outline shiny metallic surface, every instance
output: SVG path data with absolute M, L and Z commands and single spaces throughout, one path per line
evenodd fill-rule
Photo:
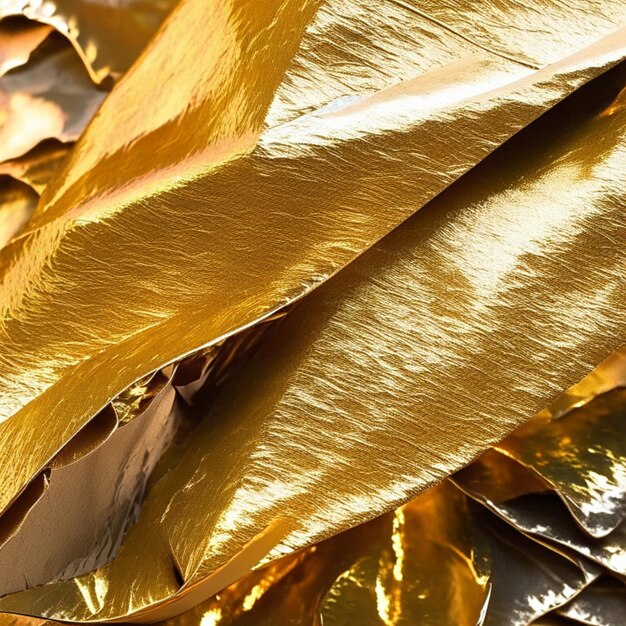
M 595 576 L 585 574 L 574 562 L 532 541 L 470 505 L 463 494 L 448 483 L 443 483 L 393 512 L 249 574 L 214 597 L 176 618 L 163 622 L 161 626 L 268 626 L 278 624 L 297 624 L 301 626 L 345 626 L 355 624 L 374 626 L 443 625 L 476 626 L 484 624 L 526 626 L 538 617 L 568 602 L 589 585 Z
M 111 619 L 153 621 L 179 613 L 228 585 L 259 562 L 273 560 L 394 508 L 463 465 L 548 403 L 554 389 L 566 389 L 617 347 L 624 336 L 622 250 L 624 219 L 618 199 L 624 186 L 623 114 L 585 108 L 587 95 L 601 93 L 607 83 L 598 83 L 528 130 L 358 260 L 307 297 L 268 331 L 259 349 L 225 385 L 208 413 L 147 497 L 140 520 L 128 533 L 123 550 L 109 565 L 83 577 L 0 599 L 0 608 L 78 621 Z M 581 324 L 579 302 L 586 302 L 594 324 Z M 606 79 L 611 86 L 621 75 L 618 71 Z M 192 310 L 185 319 L 196 331 Z M 554 119 L 569 120 L 555 131 Z M 561 593 L 579 588 L 568 582 Z
M 39 196 L 64 162 L 71 148 L 71 144 L 65 144 L 55 140 L 41 143 L 21 157 L 0 163 L 0 175 L 6 175 L 29 185 Z
M 588 587 L 558 611 L 559 614 L 572 620 L 577 623 L 592 626 L 621 626 L 624 622 L 626 614 L 626 588 L 623 583 L 609 577 L 603 577 Z
M 410 624 L 475 626 L 479 623 L 489 596 L 489 558 L 472 542 L 470 517 L 462 494 L 444 483 L 392 513 L 346 532 L 297 554 L 285 558 L 250 574 L 212 598 L 177 618 L 165 622 L 163 626 L 194 626 L 201 623 L 224 626 L 291 624 L 311 625 L 368 624 Z
M 54 138 L 64 142 L 74 141 L 80 135 L 107 93 L 96 88 L 87 75 L 80 60 L 70 46 L 65 45 L 46 55 L 39 56 L 26 65 L 0 77 L 0 161 L 12 159 L 23 155 L 46 139 Z
M 491 580 L 492 588 L 485 620 L 485 626 L 527 626 L 543 615 L 566 603 L 592 582 L 595 576 L 582 570 L 577 563 L 525 537 L 502 522 L 499 523 L 492 517 L 476 525 L 478 532 L 483 534 L 489 550 L 491 565 Z
M 32 537 L 25 586 L 94 571 L 1 598 L 0 609 L 75 622 L 168 620 L 224 591 L 252 569 L 267 564 L 277 585 L 285 585 L 286 611 L 343 623 L 358 610 L 386 624 L 409 614 L 436 623 L 526 624 L 570 599 L 600 571 L 554 533 L 541 545 L 492 516 L 476 526 L 477 544 L 465 537 L 469 526 L 455 522 L 467 499 L 448 484 L 419 497 L 439 520 L 430 542 L 414 543 L 434 526 L 405 503 L 460 468 L 543 408 L 626 343 L 623 188 L 626 181 L 625 37 L 622 2 L 606 11 L 594 3 L 537 4 L 532 12 L 516 3 L 477 3 L 484 20 L 467 31 L 467 17 L 445 3 L 265 0 L 261 2 L 184 0 L 106 101 L 51 184 L 25 230 L 0 250 L 0 506 L 6 527 Z M 121 433 L 137 428 L 139 450 L 161 451 L 134 415 L 152 393 L 153 373 L 187 356 L 197 378 L 181 376 L 180 389 L 189 398 L 208 377 L 210 390 L 195 429 L 163 457 L 136 525 L 129 529 L 118 555 L 108 546 L 102 561 L 83 556 L 76 570 L 55 562 L 56 573 L 39 571 L 35 547 L 43 532 L 27 528 L 36 508 L 70 495 L 50 497 L 59 452 L 105 410 Z M 530 498 L 554 485 L 588 532 L 612 537 L 623 516 L 623 455 L 613 391 L 576 410 L 556 409 L 506 440 L 469 481 L 510 463 L 492 492 Z M 349 564 L 347 578 L 323 574 L 338 559 L 315 559 L 325 541 L 395 509 L 380 542 L 357 544 L 371 553 Z M 286 309 L 288 315 L 267 327 L 256 352 L 241 361 L 220 348 Z M 47 135 L 64 138 L 66 106 L 37 117 Z M 16 121 L 2 128 L 26 150 L 37 129 Z M 5 77 L 16 93 L 28 93 L 18 77 L 54 57 L 41 57 Z M 440 562 L 439 583 L 409 569 L 429 560 Z M 109 457 L 112 481 L 124 475 L 124 452 Z M 292 605 L 301 581 L 311 604 Z M 462 582 L 457 596 L 441 583 L 447 576 Z M 489 587 L 484 569 L 483 544 L 491 556 Z M 353 612 L 351 598 L 366 589 L 366 598 Z M 259 569 L 244 599 L 263 582 Z M 17 506 L 25 523 L 11 527 Z M 100 551 L 101 532 L 88 539 Z M 145 475 L 139 456 L 133 475 Z M 526 24 L 521 42 L 516 19 Z M 125 508 L 114 498 L 113 515 Z
M 174 5 L 176 0 L 154 0 L 147 2 L 140 0 L 115 0 L 111 2 L 100 2 L 96 0 L 59 0 L 43 2 L 36 0 L 0 0 L 0 17 L 20 15 L 54 28 L 68 38 L 80 56 L 92 79 L 98 84 L 108 77 L 117 79 L 129 68 Z
M 53 31 L 51 26 L 18 18 L 5 18 L 0 21 L 0 76 L 13 69 L 27 62 L 31 54 L 48 36 Z
M 388 516 L 384 541 L 361 539 L 361 554 L 335 580 L 321 602 L 320 609 L 323 626 L 346 626 L 354 624 L 446 626 L 451 623 L 460 626 L 475 626 L 482 623 L 490 598 L 491 564 L 486 544 L 477 543 L 472 536 L 472 521 L 463 495 L 447 483 L 430 490 Z M 339 543 L 341 535 L 331 541 Z
M 0 249 L 14 237 L 23 231 L 34 212 L 38 199 L 37 193 L 28 185 L 20 181 L 7 176 L 0 176 Z
M 2 397 L 2 442 L 14 441 L 43 415 L 58 415 L 62 403 L 64 420 L 50 420 L 48 438 L 24 457 L 19 445 L 3 446 L 2 501 L 5 506 L 68 438 L 118 393 L 148 372 L 254 322 L 303 295 L 360 253 L 503 142 L 575 88 L 623 58 L 624 39 L 619 32 L 582 52 L 538 71 L 497 57 L 468 55 L 459 61 L 367 97 L 266 129 L 253 153 L 233 159 L 252 150 L 282 77 L 296 51 L 317 4 L 267 2 L 261 7 L 213 4 L 209 15 L 204 3 L 191 1 L 181 4 L 144 56 L 114 90 L 79 143 L 57 186 L 48 188 L 30 233 L 3 251 L 3 348 L 3 385 L 11 385 L 11 394 Z M 617 347 L 606 337 L 560 381 L 546 381 L 552 392 L 574 382 Z M 149 113 L 144 105 L 146 86 L 157 82 L 175 67 L 172 89 L 161 88 Z M 189 24 L 206 21 L 213 30 L 190 39 Z M 98 382 L 86 397 L 79 381 L 97 377 Z M 268 58 L 256 51 L 279 48 L 268 73 Z M 96 260 L 87 280 L 83 280 L 85 256 Z M 211 41 L 216 53 L 205 53 L 209 32 L 222 34 Z M 203 63 L 183 64 L 177 54 L 201 59 Z M 38 339 L 36 355 L 28 346 L 35 328 Z M 228 51 L 246 49 L 246 64 Z M 461 81 L 462 89 L 448 91 L 453 81 Z M 539 404 L 524 408 L 525 416 L 540 408 Z M 14 464 L 11 453 L 26 461 Z M 448 47 L 459 49 L 456 37 Z M 74 315 L 80 302 L 80 322 Z M 366 55 L 359 66 L 370 65 Z
M 578 522 L 593 537 L 604 537 L 616 529 L 626 517 L 626 430 L 623 425 L 626 414 L 626 389 L 620 388 L 599 396 L 584 406 L 573 410 L 558 419 L 533 420 L 496 447 L 530 468 L 551 484 L 567 505 Z

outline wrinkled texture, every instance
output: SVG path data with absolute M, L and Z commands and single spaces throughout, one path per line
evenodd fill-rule
M 191 1 L 181 4 L 139 62 L 112 93 L 77 146 L 59 184 L 45 191 L 46 209 L 34 219 L 32 230 L 2 251 L 3 360 L 2 385 L 11 385 L 11 395 L 2 396 L 0 441 L 19 441 L 3 455 L 1 503 L 5 506 L 67 439 L 119 392 L 146 373 L 252 323 L 301 296 L 360 253 L 496 147 L 582 83 L 605 70 L 623 56 L 624 38 L 620 33 L 575 56 L 538 71 L 497 57 L 472 55 L 371 96 L 267 129 L 253 153 L 233 161 L 234 157 L 252 149 L 282 74 L 294 54 L 316 4 L 268 2 L 256 5 L 212 5 L 209 17 L 205 3 Z M 47 438 L 18 465 L 12 459 L 23 457 L 18 434 L 44 415 L 57 416 L 62 402 L 64 421 L 51 420 Z M 168 76 L 168 66 L 178 69 L 172 90 L 164 83 L 146 115 L 144 86 Z M 583 374 L 588 363 L 604 358 L 613 345 L 583 357 L 564 387 Z M 189 24 L 205 21 L 212 27 L 196 39 L 189 36 Z M 178 42 L 185 38 L 184 54 L 202 60 L 193 64 L 180 64 Z M 207 52 L 205 36 L 219 31 L 214 55 Z M 88 397 L 81 393 L 80 381 L 98 378 Z M 37 347 L 35 360 L 17 356 L 36 353 L 28 347 L 36 329 Z M 267 73 L 268 56 L 257 51 L 279 48 Z M 417 35 L 425 21 L 412 12 Z M 458 50 L 458 40 L 452 37 L 446 48 Z M 232 50 L 245 50 L 245 64 Z M 194 129 L 187 141 L 181 127 Z M 463 88 L 449 90 L 459 80 Z
M 124 532 L 136 517 L 146 483 L 158 459 L 171 441 L 177 425 L 177 416 L 174 406 L 175 393 L 170 383 L 161 385 L 153 400 L 144 394 L 142 406 L 133 407 L 134 416 L 124 415 L 125 423 L 118 419 L 112 411 L 104 411 L 74 438 L 52 462 L 41 477 L 42 483 L 34 495 L 32 487 L 12 507 L 20 509 L 21 515 L 11 509 L 1 518 L 0 533 L 0 594 L 4 595 L 54 580 L 67 578 L 90 571 L 111 559 L 118 550 Z M 31 502 L 21 502 L 25 498 Z
M 0 175 L 0 249 L 25 228 L 37 205 L 38 195 L 31 187 L 21 181 Z
M 159 626 L 273 626 L 277 624 L 296 624 L 300 626 L 390 626 L 482 626 L 527 626 L 539 616 L 560 607 L 581 592 L 596 576 L 582 570 L 575 562 L 520 535 L 472 507 L 461 492 L 444 482 L 393 512 L 249 574 L 207 601 L 178 617 L 164 622 Z
M 510 143 L 362 257 L 299 303 L 284 319 L 271 326 L 257 352 L 226 383 L 209 412 L 149 494 L 138 524 L 130 530 L 121 553 L 107 566 L 83 577 L 0 599 L 0 610 L 17 610 L 81 621 L 93 618 L 156 619 L 182 611 L 229 584 L 266 555 L 272 560 L 392 509 L 460 467 L 540 409 L 557 390 L 568 387 L 624 342 L 624 285 L 622 250 L 625 223 L 620 201 L 623 188 L 625 112 L 589 109 L 587 101 L 623 78 L 620 69 L 571 99 Z M 587 303 L 582 318 L 579 302 Z
M 489 565 L 487 556 L 478 551 L 472 540 L 470 518 L 462 494 L 443 484 L 388 515 L 353 529 L 295 555 L 287 557 L 248 575 L 213 598 L 179 617 L 164 623 L 163 626 L 195 626 L 201 622 L 217 626 L 271 626 L 278 624 L 323 625 L 356 624 L 407 624 L 475 626 L 488 596 Z M 454 588 L 448 583 L 452 578 L 457 582 Z
M 347 20 L 356 28 L 347 36 L 340 2 L 329 2 L 315 15 L 318 2 L 187 2 L 183 2 L 139 62 L 107 100 L 24 233 L 2 250 L 2 385 L 12 392 L 1 396 L 2 508 L 38 484 L 41 467 L 101 408 L 111 402 L 119 417 L 134 401 L 132 382 L 190 353 L 207 355 L 228 336 L 307 296 L 267 332 L 257 353 L 220 386 L 200 425 L 157 474 L 139 522 L 130 531 L 116 560 L 92 573 L 1 599 L 0 608 L 71 620 L 155 620 L 177 614 L 224 587 L 261 562 L 271 562 L 400 505 L 466 463 L 550 401 L 624 343 L 623 210 L 625 114 L 618 95 L 623 79 L 624 38 L 613 18 L 581 19 L 581 12 L 551 10 L 564 26 L 580 21 L 566 38 L 556 34 L 545 54 L 521 59 L 506 42 L 515 36 L 506 9 L 487 46 L 403 2 L 383 3 Z M 520 624 L 569 599 L 595 576 L 596 567 L 578 558 L 560 559 L 530 542 L 511 562 L 505 524 L 483 539 L 491 544 L 494 573 L 491 623 L 503 623 L 508 606 Z M 356 72 L 348 39 L 359 39 L 370 14 L 412 23 L 418 38 L 385 37 L 382 56 L 356 59 L 368 71 Z M 320 41 L 339 47 L 335 82 L 314 70 L 335 53 L 313 51 Z M 530 580 L 530 592 L 500 585 L 511 567 Z M 46 419 L 46 433 L 34 444 L 24 435 Z M 302 78 L 310 79 L 297 106 L 290 99 Z M 145 84 L 162 86 L 147 109 Z M 400 224 L 450 185 L 454 185 L 406 223 Z M 506 141 L 510 142 L 463 178 L 464 174 Z M 393 66 L 400 59 L 409 75 L 399 77 Z M 200 358 L 201 379 L 212 367 Z M 197 35 L 196 23 L 208 23 L 207 32 Z M 185 65 L 181 54 L 200 61 Z M 374 476 L 365 474 L 375 458 Z

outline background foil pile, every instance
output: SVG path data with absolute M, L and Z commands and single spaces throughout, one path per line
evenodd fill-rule
M 626 180 L 626 2 L 387 0 L 58 0 L 0 0 L 0 625 L 70 622 L 166 623 L 170 626 L 262 625 L 621 626 L 626 622 L 626 291 L 624 184 Z

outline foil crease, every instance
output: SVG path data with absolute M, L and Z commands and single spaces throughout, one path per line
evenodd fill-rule
M 347 61 L 340 2 L 182 3 L 136 65 L 105 102 L 22 235 L 1 251 L 3 370 L 0 383 L 12 392 L 2 396 L 2 507 L 18 503 L 56 453 L 108 403 L 120 414 L 135 381 L 189 354 L 210 355 L 225 338 L 296 304 L 284 319 L 271 327 L 254 356 L 216 389 L 204 417 L 177 457 L 166 454 L 137 525 L 129 531 L 120 554 L 108 565 L 76 578 L 0 599 L 0 608 L 71 621 L 156 621 L 183 612 L 262 562 L 271 562 L 395 508 L 468 462 L 579 379 L 624 343 L 623 217 L 619 209 L 624 176 L 624 110 L 618 95 L 623 86 L 624 31 L 616 31 L 616 12 L 582 22 L 530 57 L 509 46 L 511 31 L 501 22 L 487 43 L 444 20 L 397 1 L 388 14 L 410 20 L 426 43 L 438 39 L 431 66 L 406 64 L 409 77 L 397 77 L 393 63 L 410 57 L 397 36 L 388 38 L 384 58 L 358 60 L 373 71 L 369 88 L 353 67 L 335 82 L 314 73 L 311 59 Z M 178 90 L 163 89 L 151 115 L 141 106 L 144 86 L 181 65 L 172 43 L 206 17 L 214 50 L 176 76 Z M 586 494 L 570 493 L 546 465 L 529 490 L 555 486 L 583 527 L 600 537 L 618 529 L 621 497 L 609 522 L 581 515 L 596 503 L 593 483 Z M 557 567 L 563 604 L 595 577 L 595 567 L 563 549 Z M 45 436 L 34 446 L 21 435 L 50 414 Z M 372 479 L 347 479 L 375 455 L 380 462 Z M 519 601 L 520 620 L 535 619 L 538 600 Z M 342 54 L 315 55 L 319 42 L 343 43 Z M 510 530 L 504 522 L 483 540 L 499 546 Z M 357 39 L 369 13 L 347 13 Z M 532 466 L 509 439 L 498 449 Z M 494 585 L 493 606 L 518 605 Z M 189 37 L 185 52 L 204 49 L 207 39 Z M 295 84 L 305 105 L 293 105 Z M 85 395 L 81 380 L 97 381 Z M 200 367 L 201 380 L 210 374 L 207 361 Z M 28 349 L 37 328 L 37 351 Z
M 262 7 L 214 5 L 210 10 L 194 0 L 180 4 L 139 62 L 112 93 L 77 146 L 58 183 L 48 188 L 29 231 L 2 251 L 3 353 L 3 384 L 12 386 L 2 405 L 2 441 L 8 441 L 42 415 L 56 415 L 63 400 L 64 422 L 49 425 L 48 437 L 17 466 L 9 455 L 22 455 L 19 446 L 5 447 L 2 500 L 5 507 L 60 446 L 104 405 L 141 376 L 251 324 L 309 292 L 552 105 L 623 57 L 623 38 L 619 32 L 582 52 L 536 71 L 500 57 L 472 55 L 365 98 L 268 128 L 252 151 L 270 105 L 318 3 L 269 2 Z M 177 74 L 174 89 L 162 88 L 153 115 L 146 115 L 143 86 L 166 74 L 168 65 L 181 68 L 174 43 L 184 37 L 189 45 L 184 52 L 204 60 Z M 231 33 L 252 63 L 222 53 L 236 48 L 228 37 L 212 40 L 216 53 L 205 54 L 206 38 L 189 39 L 189 24 L 204 21 L 221 33 Z M 83 281 L 79 267 L 82 257 L 106 257 L 105 266 Z M 18 356 L 32 353 L 26 344 L 36 326 L 41 364 Z M 78 391 L 77 382 L 97 375 L 98 381 L 88 399 Z M 280 47 L 280 55 L 269 58 L 256 51 Z M 76 298 L 81 302 L 81 323 L 73 323 Z M 181 140 L 180 127 L 194 128 L 187 141 Z M 465 86 L 458 93 L 447 89 L 456 80 Z M 614 347 L 593 357 L 603 359 Z M 76 331 L 81 339 L 67 343 Z M 448 149 L 453 137 L 458 150 Z M 370 177 L 356 172 L 378 172 Z M 124 363 L 112 369 L 107 363 Z

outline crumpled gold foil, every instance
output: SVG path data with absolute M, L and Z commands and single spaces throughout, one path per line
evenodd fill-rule
M 297 305 L 268 331 L 258 352 L 220 386 L 202 422 L 155 480 L 138 524 L 131 529 L 116 560 L 90 574 L 3 598 L 0 608 L 72 621 L 152 621 L 176 615 L 232 582 L 261 561 L 270 562 L 394 508 L 457 469 L 537 411 L 624 343 L 623 216 L 619 206 L 624 182 L 624 111 L 619 103 L 623 74 L 624 31 L 616 30 L 619 11 L 580 21 L 582 6 L 563 12 L 553 5 L 536 30 L 579 16 L 570 36 L 555 35 L 546 49 L 519 56 L 508 22 L 516 5 L 503 4 L 493 36 L 468 37 L 450 7 L 443 21 L 406 2 L 386 3 L 344 14 L 345 2 L 283 2 L 205 4 L 183 1 L 141 59 L 105 102 L 54 185 L 49 186 L 27 231 L 0 251 L 3 359 L 0 389 L 12 389 L 0 399 L 2 457 L 0 505 L 8 507 L 65 443 L 106 405 L 127 401 L 129 385 L 170 362 L 210 348 L 292 304 Z M 564 602 L 594 576 L 594 566 L 562 551 L 560 602 Z M 382 14 L 416 29 L 408 47 L 405 28 L 370 55 L 364 26 Z M 521 600 L 520 610 L 530 620 L 546 589 L 540 585 Z M 151 109 L 145 107 L 145 87 L 167 77 Z M 183 65 L 176 42 L 183 38 L 197 65 Z M 46 435 L 34 444 L 25 438 L 46 416 Z M 436 40 L 430 61 L 408 50 Z M 364 43 L 357 73 L 348 41 Z M 506 589 L 494 596 L 494 606 L 513 606 Z M 207 22 L 209 34 L 195 35 L 192 25 Z M 329 57 L 341 69 L 329 80 Z M 180 70 L 168 89 L 168 67 Z M 368 469 L 377 460 L 374 476 L 354 473 Z M 397 77 L 398 63 L 412 74 Z M 503 522 L 497 538 L 512 531 Z
M 23 67 L 0 77 L 0 161 L 12 159 L 23 155 L 46 139 L 55 138 L 65 143 L 76 140 L 104 98 L 105 93 L 94 86 L 86 73 L 80 60 L 70 46 L 66 44 L 49 54 L 39 56 Z
M 366 520 L 400 504 L 470 460 L 487 445 L 543 407 L 555 388 L 566 388 L 618 346 L 609 342 L 623 336 L 622 217 L 618 202 L 623 174 L 623 113 L 585 108 L 590 93 L 596 96 L 622 78 L 620 71 L 595 84 L 521 135 L 373 249 L 306 298 L 268 332 L 262 346 L 223 390 L 168 472 L 151 489 L 138 524 L 130 530 L 121 553 L 109 565 L 83 577 L 0 599 L 0 608 L 78 621 L 112 619 L 153 620 L 180 612 L 227 585 L 267 555 L 273 559 Z M 580 301 L 596 325 L 580 325 Z M 554 119 L 570 119 L 555 132 Z M 586 361 L 573 363 L 570 355 L 575 352 Z M 376 458 L 376 471 L 366 473 Z M 604 332 L 597 336 L 599 318 Z
M 585 560 L 562 548 L 572 547 L 584 554 L 609 540 L 586 536 L 578 547 L 557 537 L 574 520 L 561 502 L 559 511 L 553 506 L 556 496 L 545 493 L 546 484 L 517 462 L 492 449 L 447 482 L 438 485 L 396 511 L 252 572 L 211 599 L 161 626 L 235 626 L 294 623 L 304 626 L 323 625 L 373 624 L 382 626 L 412 624 L 467 624 L 521 626 L 558 623 L 558 616 L 534 621 L 546 612 L 570 617 L 578 623 L 619 626 L 622 619 L 626 587 Z M 509 528 L 475 507 L 452 484 L 464 488 L 475 500 L 508 522 Z M 614 561 L 596 559 L 603 566 L 617 565 L 619 553 L 624 560 L 626 539 L 615 537 Z M 605 397 L 590 400 L 590 405 L 606 406 Z M 525 443 L 530 450 L 538 441 L 532 438 Z M 585 464 L 585 459 L 574 460 L 575 469 Z M 541 424 L 544 418 L 540 413 L 531 423 Z M 515 432 L 521 440 L 527 425 Z M 556 539 L 561 548 L 544 539 Z M 603 439 L 602 429 L 598 430 L 598 442 Z
M 5 506 L 69 436 L 114 396 L 149 371 L 250 324 L 304 294 L 357 255 L 501 143 L 573 89 L 622 58 L 623 37 L 619 33 L 581 53 L 538 71 L 480 51 L 382 92 L 267 129 L 252 155 L 232 161 L 235 156 L 252 148 L 284 70 L 289 81 L 291 60 L 317 4 L 268 2 L 258 6 L 212 5 L 210 17 L 204 4 L 192 2 L 182 3 L 140 62 L 115 89 L 79 144 L 58 185 L 45 191 L 45 211 L 35 218 L 30 232 L 2 251 L 5 361 L 14 364 L 2 374 L 13 388 L 2 404 L 2 441 L 6 441 L 42 415 L 56 415 L 63 402 L 64 423 L 51 424 L 47 438 L 18 466 L 5 456 L 12 487 L 1 491 Z M 154 84 L 174 65 L 178 71 L 173 89 L 162 87 L 149 115 L 144 105 L 146 84 Z M 92 259 L 104 255 L 103 271 L 81 279 L 81 249 Z M 31 352 L 23 342 L 36 324 L 40 364 L 14 356 Z M 189 38 L 189 24 L 205 21 L 221 36 Z M 172 51 L 183 38 L 187 43 L 184 54 L 203 61 L 186 67 Z M 78 381 L 97 377 L 89 397 L 78 391 Z M 426 20 L 410 11 L 417 35 Z M 246 62 L 229 52 L 236 49 L 232 37 L 246 53 Z M 81 301 L 81 322 L 75 323 L 75 297 Z M 61 283 L 70 298 L 48 290 Z M 261 55 L 257 51 L 277 48 L 281 55 Z M 362 14 L 357 32 L 363 31 L 368 14 Z M 465 86 L 459 91 L 448 91 L 456 80 Z M 194 128 L 185 142 L 181 127 Z M 451 38 L 448 47 L 458 50 L 458 37 Z M 449 150 L 449 140 L 463 148 Z M 80 336 L 68 346 L 67 336 Z M 209 55 L 206 40 L 216 47 Z M 10 449 L 22 457 L 19 445 Z
M 13 69 L 27 62 L 31 54 L 48 36 L 53 30 L 51 26 L 18 18 L 5 18 L 0 21 L 0 76 Z
M 543 420 L 534 420 L 501 443 L 497 448 L 530 468 L 552 485 L 570 509 L 580 525 L 594 537 L 604 537 L 613 531 L 626 518 L 626 430 L 623 423 L 626 418 L 626 389 L 622 388 L 603 395 L 582 407 L 571 411 L 559 419 Z
M 572 620 L 578 624 L 586 624 L 590 626 L 620 626 L 623 622 L 626 609 L 626 588 L 623 583 L 609 577 L 603 577 L 585 589 L 562 608 L 557 611 L 559 614 Z
M 20 181 L 7 176 L 0 175 L 0 249 L 25 228 L 37 205 L 38 195 L 30 186 Z
M 41 143 L 21 157 L 0 163 L 0 175 L 9 176 L 28 185 L 39 195 L 57 172 L 66 158 L 72 146 L 53 140 Z
M 117 79 L 129 68 L 174 4 L 174 0 L 155 0 L 148 2 L 137 0 L 125 0 L 107 3 L 90 0 L 58 0 L 42 2 L 37 0 L 4 0 L 0 5 L 0 17 L 22 15 L 30 19 L 52 27 L 67 37 L 78 53 L 93 80 L 98 84 L 108 77 Z

